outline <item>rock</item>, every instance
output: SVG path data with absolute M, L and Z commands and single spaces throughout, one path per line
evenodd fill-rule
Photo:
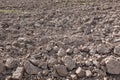
M 113 47 L 111 44 L 99 44 L 97 47 L 97 52 L 103 54 L 109 53 Z
M 92 72 L 90 70 L 86 70 L 85 73 L 86 73 L 86 77 L 91 77 L 92 76 Z
M 1 60 L 0 62 L 0 73 L 2 73 L 5 69 L 5 65 Z
M 97 60 L 93 60 L 93 64 L 97 67 L 99 68 L 100 66 L 99 62 Z
M 55 57 L 50 57 L 50 59 L 48 61 L 49 64 L 53 64 L 57 63 L 57 59 L 53 58 Z
M 58 46 L 54 46 L 53 49 L 53 50 L 57 52 L 59 50 Z
M 76 63 L 81 63 L 82 60 L 83 62 L 83 56 L 81 55 L 75 55 L 74 58 L 73 58 Z
M 104 70 L 98 69 L 94 69 L 97 74 L 97 76 L 106 76 L 106 71 Z
M 47 62 L 40 62 L 38 66 L 43 69 L 47 69 L 48 65 Z
M 88 60 L 85 61 L 86 66 L 91 66 L 92 64 L 92 62 Z
M 28 61 L 27 60 L 24 64 L 25 71 L 29 74 L 32 74 L 30 75 L 35 74 L 36 74 L 40 71 L 38 67 L 34 66 L 33 64 Z
M 71 53 L 72 55 L 73 49 L 69 48 L 68 48 L 66 51 L 66 53 L 70 55 Z
M 115 46 L 114 50 L 114 54 L 116 54 L 120 56 L 120 46 Z
M 78 48 L 74 48 L 73 53 L 75 54 L 79 53 L 79 49 Z
M 57 55 L 61 57 L 66 55 L 66 53 L 64 49 L 62 48 L 61 47 L 58 51 Z
M 107 67 L 107 72 L 111 74 L 120 74 L 120 63 L 119 59 L 118 61 L 116 57 L 112 56 L 107 56 L 109 57 L 105 58 L 104 62 L 105 60 L 106 69 Z
M 49 71 L 50 70 L 43 70 L 42 74 L 46 76 L 48 75 Z
M 39 60 L 35 59 L 36 58 L 31 58 L 30 61 L 31 63 L 37 66 L 39 65 Z
M 42 71 L 41 71 L 39 72 L 38 72 L 37 76 L 39 79 L 42 75 Z
M 56 73 L 57 71 L 58 75 L 63 77 L 67 76 L 68 73 L 66 67 L 63 65 L 55 65 Z
M 94 49 L 90 49 L 89 53 L 91 54 L 95 54 L 96 53 L 96 49 L 92 48 Z
M 85 71 L 80 67 L 78 67 L 76 71 L 76 74 L 80 77 L 84 77 L 85 75 Z
M 47 45 L 46 49 L 47 51 L 51 51 L 52 49 L 51 45 Z
M 5 65 L 7 66 L 5 67 L 12 69 L 10 68 L 15 68 L 17 66 L 18 62 L 16 59 L 12 58 L 8 58 L 6 61 Z
M 67 70 L 71 70 L 76 67 L 75 62 L 76 61 L 73 61 L 72 57 L 68 56 L 66 56 L 62 58 L 62 60 L 67 68 L 69 69 Z
M 72 80 L 77 80 L 77 76 L 75 74 L 71 74 L 70 76 Z
M 15 80 L 21 80 L 23 75 L 24 68 L 22 67 L 18 67 L 14 73 L 13 71 L 12 79 Z

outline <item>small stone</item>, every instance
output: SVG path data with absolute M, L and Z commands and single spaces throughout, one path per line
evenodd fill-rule
M 99 44 L 97 47 L 97 52 L 103 54 L 109 53 L 113 47 L 111 44 Z
M 22 67 L 18 67 L 14 73 L 13 72 L 12 79 L 15 80 L 21 80 L 23 75 L 24 68 Z
M 42 72 L 40 72 L 42 71 L 38 72 L 37 77 L 41 77 L 42 76 Z
M 91 54 L 95 54 L 96 53 L 96 49 L 90 49 L 89 53 Z
M 76 67 L 75 62 L 76 61 L 73 61 L 72 57 L 69 56 L 65 56 L 62 60 L 67 68 L 70 70 L 71 70 Z
M 48 65 L 47 62 L 40 62 L 38 66 L 43 69 L 47 69 Z
M 100 67 L 100 65 L 98 61 L 97 60 L 93 60 L 93 64 L 97 67 Z
M 50 59 L 48 61 L 49 64 L 53 64 L 57 63 L 57 59 L 53 58 L 55 57 L 50 57 Z
M 104 62 L 105 60 L 106 69 L 107 67 L 107 72 L 111 74 L 120 74 L 120 62 L 116 57 L 112 56 L 107 56 L 109 57 L 105 58 Z
M 30 62 L 37 66 L 39 65 L 39 60 L 34 59 L 36 58 L 32 58 L 31 57 Z
M 76 71 L 76 74 L 80 77 L 84 77 L 85 75 L 85 71 L 80 67 L 78 67 Z
M 91 66 L 92 64 L 92 62 L 88 60 L 85 61 L 86 66 Z
M 71 74 L 70 76 L 72 80 L 77 80 L 77 76 L 75 74 Z
M 64 49 L 62 48 L 60 48 L 57 54 L 57 55 L 61 57 L 66 55 L 66 53 Z
M 63 65 L 55 65 L 56 73 L 57 71 L 58 75 L 63 77 L 67 76 L 68 73 L 66 67 Z
M 47 51 L 51 51 L 52 49 L 53 48 L 49 45 L 47 45 L 46 49 Z
M 76 63 L 81 63 L 82 59 L 83 61 L 83 56 L 81 55 L 75 55 L 74 58 L 73 58 Z
M 73 50 L 74 49 L 68 48 L 66 51 L 67 54 L 72 54 Z
M 6 61 L 5 65 L 7 66 L 5 67 L 12 69 L 10 68 L 15 68 L 17 66 L 18 62 L 16 59 L 12 58 L 8 58 Z
M 75 54 L 79 53 L 79 49 L 78 48 L 74 48 L 73 53 Z
M 49 71 L 50 70 L 43 70 L 42 74 L 46 76 L 48 75 Z
M 27 60 L 24 64 L 25 71 L 29 74 L 32 74 L 30 75 L 34 74 L 38 74 L 39 70 L 40 71 L 38 67 L 34 66 L 33 64 L 28 61 Z
M 53 50 L 57 52 L 59 50 L 58 46 L 54 46 L 53 49 Z
M 86 72 L 86 76 L 89 77 L 93 76 L 92 75 L 92 72 L 89 70 L 84 71 Z
M 120 46 L 115 46 L 114 50 L 114 54 L 116 54 L 120 56 Z

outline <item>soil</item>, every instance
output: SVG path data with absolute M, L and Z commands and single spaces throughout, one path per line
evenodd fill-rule
M 111 66 L 117 63 L 117 69 L 120 69 L 119 64 L 120 65 L 119 61 L 120 51 L 120 15 L 120 0 L 0 0 L 0 65 L 0 80 L 120 80 L 120 70 L 116 74 L 113 68 L 112 72 L 109 71 L 110 66 L 107 66 L 107 61 L 103 62 L 109 57 L 112 56 L 116 59 L 114 63 L 110 63 Z M 76 71 L 80 67 L 81 71 L 86 72 L 80 76 L 79 75 L 81 72 L 76 73 Z M 16 73 L 18 73 L 16 78 Z M 65 57 L 65 62 L 64 60 Z

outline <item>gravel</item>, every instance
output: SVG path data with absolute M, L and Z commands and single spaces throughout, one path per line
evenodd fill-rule
M 120 15 L 120 0 L 110 0 L 112 1 L 106 0 L 33 0 L 0 0 L 0 80 L 119 80 L 120 78 L 120 38 L 120 25 L 119 27 L 120 21 L 119 19 Z

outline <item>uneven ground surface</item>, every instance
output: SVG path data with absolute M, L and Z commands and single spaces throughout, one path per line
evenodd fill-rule
M 0 0 L 0 80 L 120 80 L 120 4 L 120 0 Z

